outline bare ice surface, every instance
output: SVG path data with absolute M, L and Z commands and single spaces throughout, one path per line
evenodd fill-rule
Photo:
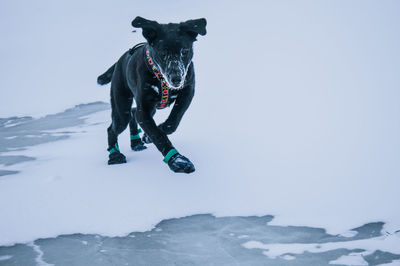
M 328 234 L 324 229 L 298 226 L 272 226 L 267 224 L 274 218 L 272 216 L 226 217 L 217 218 L 208 214 L 202 214 L 181 218 L 164 220 L 158 224 L 152 230 L 143 232 L 133 232 L 123 237 L 105 237 L 100 235 L 86 234 L 80 234 L 62 235 L 55 238 L 40 239 L 28 244 L 19 244 L 9 247 L 0 247 L 0 265 L 56 265 L 60 266 L 81 265 L 91 265 L 95 266 L 108 265 L 183 265 L 246 265 L 250 266 L 265 265 L 309 266 L 314 265 L 381 265 L 389 263 L 400 263 L 400 255 L 389 252 L 385 249 L 367 248 L 361 242 L 370 240 L 383 241 L 382 238 L 395 237 L 399 238 L 400 236 L 386 236 L 382 234 L 383 223 L 377 222 L 364 225 L 358 228 L 351 229 L 357 233 L 351 237 Z M 262 243 L 271 247 L 282 245 L 315 245 L 316 249 L 306 249 L 301 252 L 295 252 L 289 248 L 272 257 L 267 254 L 268 250 L 262 247 L 250 247 L 248 242 Z M 326 245 L 336 245 L 332 248 L 317 248 Z M 340 248 L 347 245 L 352 248 Z
M 0 118 L 0 165 L 8 166 L 35 159 L 35 158 L 23 155 L 6 155 L 5 152 L 25 150 L 27 147 L 68 138 L 73 132 L 63 131 L 56 131 L 62 128 L 66 128 L 74 126 L 83 125 L 85 116 L 109 108 L 109 104 L 101 102 L 95 102 L 93 103 L 77 105 L 73 108 L 68 109 L 62 112 L 35 119 L 31 117 L 18 117 Z M 0 176 L 18 173 L 17 171 L 4 170 L 0 168 Z

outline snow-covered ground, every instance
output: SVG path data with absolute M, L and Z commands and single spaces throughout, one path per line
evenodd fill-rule
M 1 1 L 0 6 L 0 30 L 3 40 L 0 44 L 0 76 L 2 81 L 0 103 L 0 163 L 0 245 L 11 245 L 64 234 L 98 234 L 104 236 L 123 236 L 133 232 L 150 230 L 162 220 L 206 213 L 221 217 L 231 216 L 274 215 L 268 226 L 304 226 L 326 229 L 328 234 L 347 234 L 349 230 L 374 222 L 384 222 L 380 240 L 370 238 L 359 244 L 343 244 L 342 248 L 368 248 L 370 254 L 377 250 L 399 254 L 400 239 L 396 233 L 400 228 L 400 215 L 398 210 L 400 166 L 400 75 L 399 1 L 338 1 L 332 2 L 310 1 L 185 2 L 167 3 L 160 1 L 150 6 L 136 1 L 104 2 Z M 130 151 L 127 131 L 120 136 L 120 146 L 128 161 L 127 165 L 107 166 L 106 129 L 110 121 L 110 108 L 101 102 L 64 111 L 76 104 L 108 100 L 109 88 L 95 85 L 96 77 L 108 68 L 126 49 L 143 40 L 140 33 L 131 33 L 130 21 L 137 15 L 165 22 L 207 17 L 209 32 L 195 43 L 196 95 L 178 130 L 171 138 L 178 150 L 194 162 L 197 171 L 190 175 L 173 174 L 165 164 L 154 146 L 140 153 Z M 288 245 L 272 247 L 263 240 L 251 239 L 243 242 L 242 248 L 263 253 L 266 258 L 286 255 L 278 249 L 287 249 L 292 254 L 315 251 L 315 243 L 272 243 Z M 322 244 L 322 250 L 334 249 L 342 244 Z M 160 123 L 168 111 L 163 111 L 155 117 Z M 355 261 L 360 264 L 360 254 L 346 259 Z M 0 264 L 7 259 L 0 254 Z M 21 118 L 30 115 L 39 119 Z M 57 113 L 52 118 L 43 116 Z

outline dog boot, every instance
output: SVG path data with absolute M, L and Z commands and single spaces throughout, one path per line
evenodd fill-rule
M 131 142 L 131 149 L 134 151 L 141 151 L 148 148 L 144 145 L 144 143 L 141 139 L 139 134 L 140 132 L 135 135 L 131 134 L 130 136 Z
M 152 142 L 152 141 L 149 136 L 145 133 L 144 132 L 142 139 L 143 142 L 147 144 L 153 143 Z
M 164 162 L 166 162 L 171 170 L 177 173 L 191 173 L 195 171 L 195 168 L 193 164 L 189 159 L 182 155 L 178 153 L 179 152 L 175 149 L 171 149 L 168 153 L 164 158 Z
M 109 148 L 108 151 L 110 152 L 109 156 L 108 165 L 117 164 L 127 163 L 126 162 L 126 158 L 121 152 L 120 154 L 119 148 L 117 142 L 113 148 Z

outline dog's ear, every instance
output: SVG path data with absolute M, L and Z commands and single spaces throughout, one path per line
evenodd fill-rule
M 137 16 L 131 23 L 133 27 L 138 28 L 142 28 L 142 33 L 144 37 L 145 37 L 149 44 L 152 44 L 155 39 L 159 33 L 160 31 L 160 24 L 155 21 L 148 20 L 143 18 L 139 16 Z
M 206 35 L 206 28 L 207 22 L 205 18 L 199 18 L 201 19 L 189 20 L 180 24 L 180 28 L 183 32 L 187 34 L 194 39 L 195 41 L 198 34 L 199 34 L 203 36 Z

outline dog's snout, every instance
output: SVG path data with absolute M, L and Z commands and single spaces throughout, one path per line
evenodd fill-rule
M 186 73 L 185 67 L 182 61 L 178 60 L 171 60 L 167 65 L 165 69 L 166 75 L 166 77 L 168 81 L 172 86 L 176 88 L 180 88 L 182 86 L 185 79 L 185 71 Z
M 171 78 L 171 82 L 175 85 L 176 84 L 180 84 L 182 80 L 182 78 L 181 77 L 176 75 L 177 76 L 172 76 Z

